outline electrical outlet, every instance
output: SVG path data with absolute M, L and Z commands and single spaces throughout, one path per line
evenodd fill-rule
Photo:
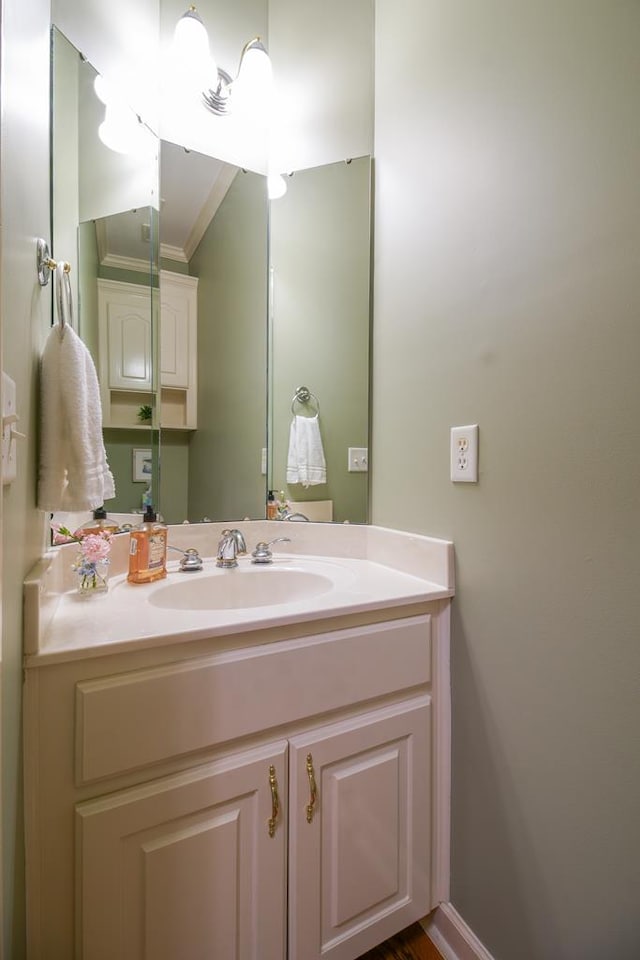
M 348 472 L 368 472 L 368 448 L 348 448 Z
M 478 425 L 471 425 L 451 428 L 450 458 L 451 482 L 478 482 Z

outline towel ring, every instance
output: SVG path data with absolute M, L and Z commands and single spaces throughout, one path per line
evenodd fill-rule
M 295 416 L 295 404 L 296 402 L 302 405 L 305 405 L 310 403 L 315 404 L 316 412 L 315 416 L 320 414 L 320 406 L 318 398 L 305 386 L 299 386 L 296 390 L 292 399 L 291 406 L 291 411 Z

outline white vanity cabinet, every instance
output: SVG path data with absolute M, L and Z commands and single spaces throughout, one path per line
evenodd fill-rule
M 440 662 L 448 646 L 448 600 L 402 608 L 331 620 L 320 632 L 313 622 L 246 634 L 63 662 L 42 660 L 27 666 L 25 690 L 28 932 L 30 960 L 114 960 L 189 960 L 202 957 L 236 960 L 351 960 L 430 911 L 438 901 L 438 857 L 433 855 L 447 813 L 437 803 L 439 776 L 438 717 L 448 706 L 447 678 Z
M 160 414 L 160 426 L 195 430 L 197 422 L 197 278 L 165 271 L 160 271 L 160 346 L 158 351 L 160 370 L 159 385 L 153 374 L 154 354 L 153 318 L 158 308 L 158 290 L 151 292 L 149 286 L 98 279 L 99 372 L 104 427 L 130 428 L 142 426 L 137 417 L 140 406 L 153 404 L 155 398 Z
M 430 709 L 430 700 L 427 696 L 407 701 L 334 725 L 321 727 L 293 739 L 290 744 L 289 859 L 289 958 L 332 958 L 336 960 L 351 960 L 425 914 L 430 908 Z
M 282 959 L 285 954 L 284 895 L 286 888 L 285 832 L 282 826 L 277 789 L 287 790 L 286 743 L 280 742 L 75 806 L 78 847 L 78 907 L 81 912 L 79 955 L 92 960 L 186 960 L 197 957 Z M 265 815 L 272 808 L 275 824 L 270 828 Z

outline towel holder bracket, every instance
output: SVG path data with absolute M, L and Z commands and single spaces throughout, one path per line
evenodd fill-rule
M 305 405 L 311 402 L 311 403 L 315 404 L 317 415 L 320 411 L 320 405 L 317 397 L 305 386 L 300 386 L 296 388 L 291 404 L 292 413 L 296 413 L 294 408 L 296 402 L 302 405 Z
M 48 242 L 42 238 L 38 238 L 36 247 L 37 259 L 37 273 L 40 286 L 47 286 L 51 275 L 51 271 L 55 269 L 58 262 L 51 258 Z M 69 273 L 71 268 L 69 263 L 65 263 L 64 269 L 65 273 Z

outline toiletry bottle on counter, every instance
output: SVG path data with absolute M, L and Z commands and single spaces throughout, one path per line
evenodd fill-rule
M 277 518 L 278 506 L 275 497 L 274 491 L 270 490 L 268 493 L 266 514 L 267 520 L 273 520 Z
M 112 534 L 118 532 L 119 526 L 117 522 L 108 518 L 107 514 L 103 506 L 93 511 L 93 520 L 84 524 L 75 534 L 85 536 L 91 534 L 109 533 Z
M 157 520 L 157 515 L 153 510 L 152 506 L 148 505 L 145 511 L 142 523 L 130 533 L 129 570 L 127 580 L 131 583 L 148 583 L 166 577 L 167 527 Z

